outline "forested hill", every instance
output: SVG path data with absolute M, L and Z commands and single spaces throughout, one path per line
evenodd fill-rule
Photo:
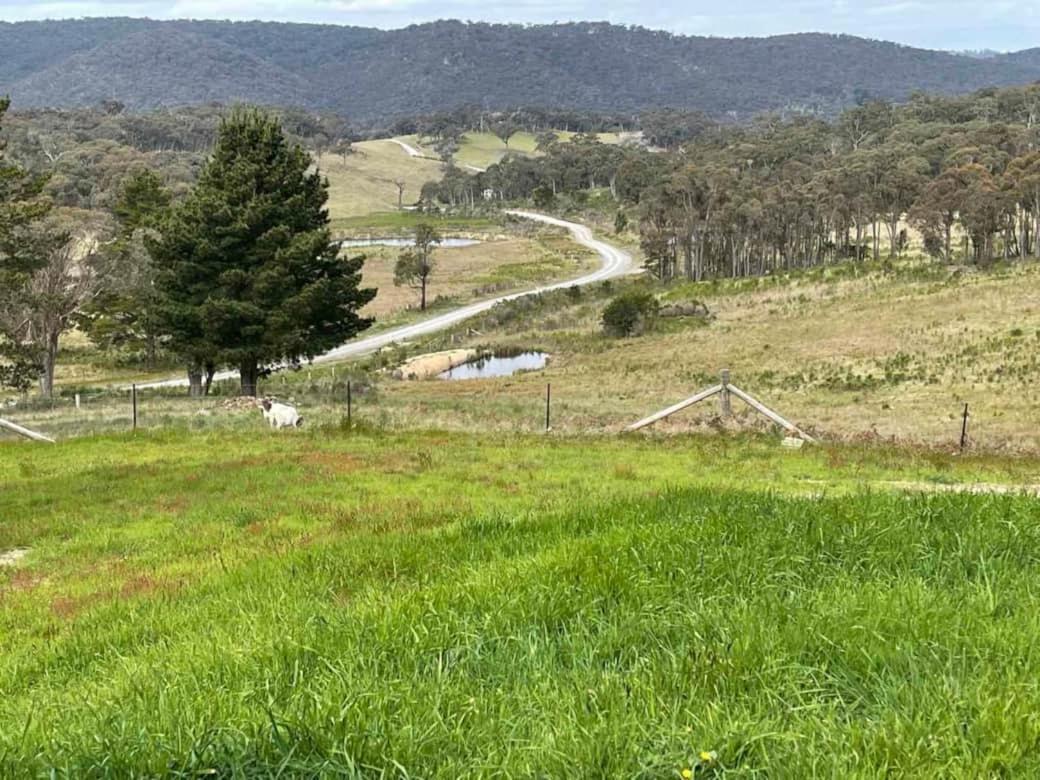
M 0 94 L 9 93 L 17 107 L 75 107 L 116 99 L 134 110 L 175 105 L 242 101 L 336 111 L 361 122 L 447 109 L 463 104 L 478 104 L 491 109 L 530 104 L 620 112 L 662 107 L 694 108 L 719 116 L 745 117 L 762 111 L 786 109 L 828 114 L 867 96 L 900 100 L 916 89 L 936 93 L 962 93 L 989 86 L 1029 83 L 1040 78 L 1040 59 L 1035 52 L 982 58 L 925 50 L 847 36 L 812 34 L 736 39 L 690 37 L 596 22 L 540 26 L 470 24 L 446 21 L 389 31 L 362 28 L 291 24 L 93 19 L 0 24 Z

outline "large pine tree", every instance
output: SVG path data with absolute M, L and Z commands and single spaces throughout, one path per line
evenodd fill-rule
M 173 349 L 188 361 L 190 376 L 215 363 L 238 367 L 243 395 L 255 395 L 260 372 L 265 365 L 309 359 L 344 342 L 371 324 L 357 312 L 374 297 L 376 291 L 360 288 L 362 258 L 340 259 L 338 245 L 332 241 L 327 210 L 328 184 L 319 173 L 311 171 L 311 159 L 301 147 L 288 143 L 278 122 L 260 111 L 237 111 L 223 122 L 214 151 L 190 196 L 174 210 L 150 248 L 158 268 L 157 282 L 162 301 L 160 309 Z

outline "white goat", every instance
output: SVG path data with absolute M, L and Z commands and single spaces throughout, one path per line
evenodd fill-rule
M 263 417 L 268 421 L 272 429 L 296 427 L 302 427 L 303 419 L 294 407 L 264 399 L 260 404 Z

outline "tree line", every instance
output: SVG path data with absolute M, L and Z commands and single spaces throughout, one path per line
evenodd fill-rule
M 79 109 L 26 109 L 9 111 L 3 129 L 9 158 L 35 174 L 46 176 L 45 192 L 57 207 L 111 210 L 126 179 L 140 169 L 158 169 L 176 197 L 182 197 L 194 184 L 215 142 L 223 119 L 232 111 L 231 107 L 216 105 L 197 106 L 138 113 L 130 111 L 119 101 L 107 100 L 94 107 Z M 347 121 L 335 115 L 286 109 L 268 112 L 279 119 L 287 138 L 312 150 L 319 161 L 324 154 L 350 154 L 352 141 L 360 137 Z
M 329 229 L 327 183 L 312 167 L 312 158 L 300 145 L 289 140 L 279 120 L 260 111 L 242 109 L 222 118 L 211 155 L 190 190 L 176 202 L 157 173 L 143 169 L 128 177 L 110 213 L 85 221 L 80 211 L 73 222 L 46 195 L 47 178 L 8 161 L 0 145 L 0 384 L 24 390 L 37 380 L 44 395 L 52 394 L 59 337 L 79 325 L 102 347 L 138 347 L 152 360 L 160 349 L 185 366 L 192 394 L 204 395 L 217 369 L 227 366 L 239 369 L 243 394 L 256 395 L 258 378 L 272 365 L 294 365 L 342 343 L 371 324 L 357 312 L 375 296 L 375 290 L 361 288 L 362 257 L 342 257 Z M 9 105 L 0 101 L 0 121 Z
M 428 203 L 453 206 L 526 199 L 548 208 L 561 196 L 579 200 L 594 189 L 608 190 L 622 218 L 637 225 L 649 268 L 662 279 L 757 275 L 851 258 L 896 256 L 907 248 L 911 228 L 921 236 L 924 251 L 937 259 L 986 265 L 997 259 L 1037 257 L 1040 247 L 1040 84 L 1025 87 L 987 90 L 956 98 L 916 94 L 902 106 L 874 100 L 846 110 L 833 123 L 805 117 L 764 116 L 747 125 L 705 125 L 676 150 L 658 154 L 640 146 L 609 146 L 586 134 L 562 144 L 548 136 L 540 145 L 540 158 L 510 157 L 475 176 L 457 169 L 423 189 Z

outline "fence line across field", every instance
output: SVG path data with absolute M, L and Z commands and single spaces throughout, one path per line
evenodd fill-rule
M 668 407 L 626 426 L 622 432 L 634 432 L 646 429 L 682 411 L 715 397 L 719 399 L 719 416 L 724 419 L 733 417 L 732 399 L 736 398 L 798 440 L 788 439 L 786 444 L 811 443 L 816 442 L 816 438 L 745 390 L 733 384 L 729 369 L 720 372 L 720 382 Z M 329 389 L 333 394 L 345 390 L 345 397 L 339 396 L 340 402 L 345 401 L 345 423 L 352 428 L 356 415 L 356 383 L 350 379 L 337 383 L 337 369 L 332 367 L 326 376 L 331 378 Z M 8 431 L 30 440 L 45 443 L 55 443 L 55 439 L 46 434 L 10 420 L 0 418 L 0 431 Z M 134 431 L 141 427 L 142 387 L 136 384 L 129 385 L 129 428 Z M 544 393 L 544 410 L 543 421 L 545 434 L 552 432 L 552 411 L 553 395 L 551 383 L 546 383 Z M 965 451 L 969 442 L 968 436 L 969 406 L 965 403 L 959 421 L 959 449 Z M 323 398 L 325 385 L 320 374 L 315 387 L 313 370 L 306 372 L 312 387 L 300 390 L 299 395 Z M 90 397 L 77 392 L 65 401 L 73 404 L 78 413 L 83 414 L 91 405 Z M 281 389 L 287 389 L 284 374 L 280 379 Z M 61 404 L 61 399 L 53 399 L 51 409 Z M 219 394 L 208 396 L 212 400 L 223 395 Z M 40 427 L 38 420 L 34 427 Z

